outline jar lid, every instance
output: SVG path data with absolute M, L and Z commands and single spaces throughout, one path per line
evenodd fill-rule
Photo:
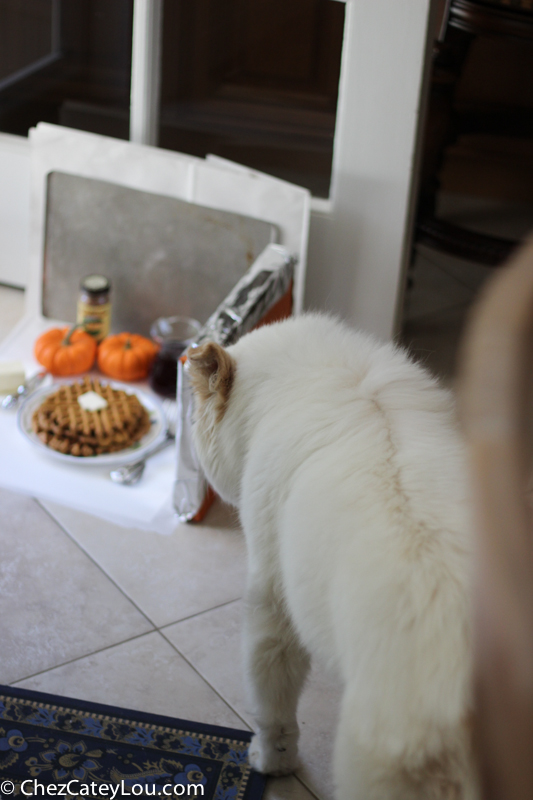
M 110 291 L 111 287 L 111 283 L 109 279 L 103 275 L 93 274 L 84 277 L 79 285 L 81 289 L 91 294 L 96 295 L 102 294 Z

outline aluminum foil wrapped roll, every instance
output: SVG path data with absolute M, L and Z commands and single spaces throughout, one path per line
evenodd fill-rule
M 295 259 L 281 246 L 272 244 L 267 246 L 243 277 L 211 316 L 199 334 L 196 344 L 211 340 L 223 346 L 232 345 L 244 334 L 250 331 L 288 290 L 294 273 Z M 188 376 L 188 366 L 179 361 L 177 391 L 178 417 L 176 433 L 177 466 L 173 502 L 181 522 L 191 521 L 198 513 L 205 499 L 207 483 L 197 458 L 192 441 L 193 398 Z

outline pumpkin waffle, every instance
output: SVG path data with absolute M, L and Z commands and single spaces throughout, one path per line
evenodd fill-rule
M 32 415 L 32 429 L 45 445 L 64 454 L 82 457 L 88 457 L 123 450 L 139 440 L 150 428 L 149 414 L 137 397 L 122 390 L 117 390 L 95 378 L 86 377 L 79 381 L 62 385 L 53 393 L 48 396 Z M 78 402 L 78 397 L 90 391 L 97 393 L 107 402 L 107 407 L 96 411 L 85 410 Z

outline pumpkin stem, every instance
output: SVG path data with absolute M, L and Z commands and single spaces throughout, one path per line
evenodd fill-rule
M 74 324 L 68 331 L 65 337 L 62 342 L 63 347 L 64 346 L 68 346 L 70 344 L 71 338 L 72 335 L 75 330 L 80 328 L 85 329 L 85 325 L 83 323 L 79 324 Z
M 125 350 L 132 349 L 132 346 L 130 338 L 129 338 L 125 341 L 124 346 L 124 348 Z

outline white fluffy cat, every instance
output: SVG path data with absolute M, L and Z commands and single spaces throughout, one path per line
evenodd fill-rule
M 470 585 L 471 540 L 463 446 L 456 427 L 451 397 L 428 373 L 391 344 L 382 344 L 322 315 L 306 315 L 254 331 L 226 350 L 211 342 L 189 352 L 190 374 L 196 397 L 195 445 L 208 478 L 221 497 L 238 508 L 248 546 L 249 568 L 244 639 L 246 671 L 258 729 L 250 748 L 250 763 L 259 771 L 282 776 L 297 767 L 297 700 L 312 654 L 335 666 L 345 682 L 335 750 L 334 773 L 337 800 L 470 800 L 478 796 L 470 749 L 471 670 Z

